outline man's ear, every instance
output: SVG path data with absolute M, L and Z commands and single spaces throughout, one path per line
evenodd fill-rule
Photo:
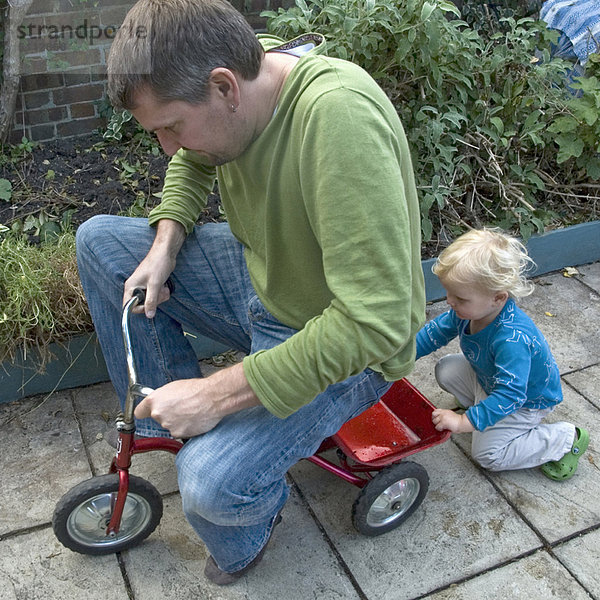
M 220 67 L 213 69 L 209 77 L 209 83 L 213 88 L 227 103 L 236 105 L 239 104 L 239 87 L 236 77 L 232 71 L 223 67 Z

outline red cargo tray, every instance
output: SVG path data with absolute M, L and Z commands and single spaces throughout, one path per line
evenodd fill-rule
M 394 463 L 407 456 L 446 441 L 452 434 L 448 431 L 437 431 L 432 424 L 431 415 L 435 407 L 411 384 L 405 378 L 395 382 L 378 403 L 344 425 L 332 438 L 346 456 L 359 463 L 379 467 Z

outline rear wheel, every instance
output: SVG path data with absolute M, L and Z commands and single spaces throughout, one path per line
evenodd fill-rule
M 360 533 L 370 536 L 375 536 L 388 532 L 397 527 L 409 517 L 416 510 L 423 500 L 427 492 L 429 484 L 429 478 L 426 470 L 419 464 L 407 461 L 392 465 L 381 470 L 367 485 L 363 487 L 353 506 L 352 513 L 353 524 Z
M 119 474 L 109 474 L 87 480 L 79 484 L 66 493 L 58 502 L 55 509 L 52 522 L 54 533 L 61 543 L 72 550 L 85 554 L 98 555 L 114 553 L 137 545 L 152 533 L 160 521 L 163 510 L 162 498 L 154 486 L 145 480 L 134 476 L 129 477 L 129 488 L 118 533 L 113 537 L 107 535 L 106 530 L 111 517 L 119 486 Z

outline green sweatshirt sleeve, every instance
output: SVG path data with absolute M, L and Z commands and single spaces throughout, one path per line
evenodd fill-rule
M 420 222 L 409 151 L 402 129 L 370 99 L 342 89 L 321 98 L 308 114 L 304 126 L 299 172 L 302 177 L 302 193 L 312 232 L 321 247 L 324 273 L 333 298 L 322 313 L 308 321 L 300 331 L 276 347 L 247 356 L 244 360 L 244 371 L 251 386 L 265 407 L 277 416 L 284 418 L 312 400 L 330 385 L 371 367 L 394 379 L 408 374 L 414 363 L 416 334 L 424 319 L 424 287 L 420 259 Z
M 212 191 L 216 175 L 215 168 L 202 163 L 199 156 L 192 151 L 181 149 L 172 158 L 167 168 L 162 194 L 161 203 L 150 212 L 149 219 L 149 224 L 154 226 L 160 219 L 170 219 L 178 222 L 184 226 L 187 234 L 191 232 L 202 210 L 206 204 L 208 194 Z

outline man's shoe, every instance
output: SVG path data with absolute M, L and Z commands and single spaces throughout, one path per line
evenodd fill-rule
M 204 575 L 213 583 L 217 585 L 227 585 L 233 583 L 238 580 L 246 573 L 261 561 L 276 525 L 280 523 L 282 519 L 280 512 L 276 516 L 268 540 L 255 558 L 245 567 L 232 573 L 221 570 L 216 563 L 212 556 L 209 556 L 205 564 Z

